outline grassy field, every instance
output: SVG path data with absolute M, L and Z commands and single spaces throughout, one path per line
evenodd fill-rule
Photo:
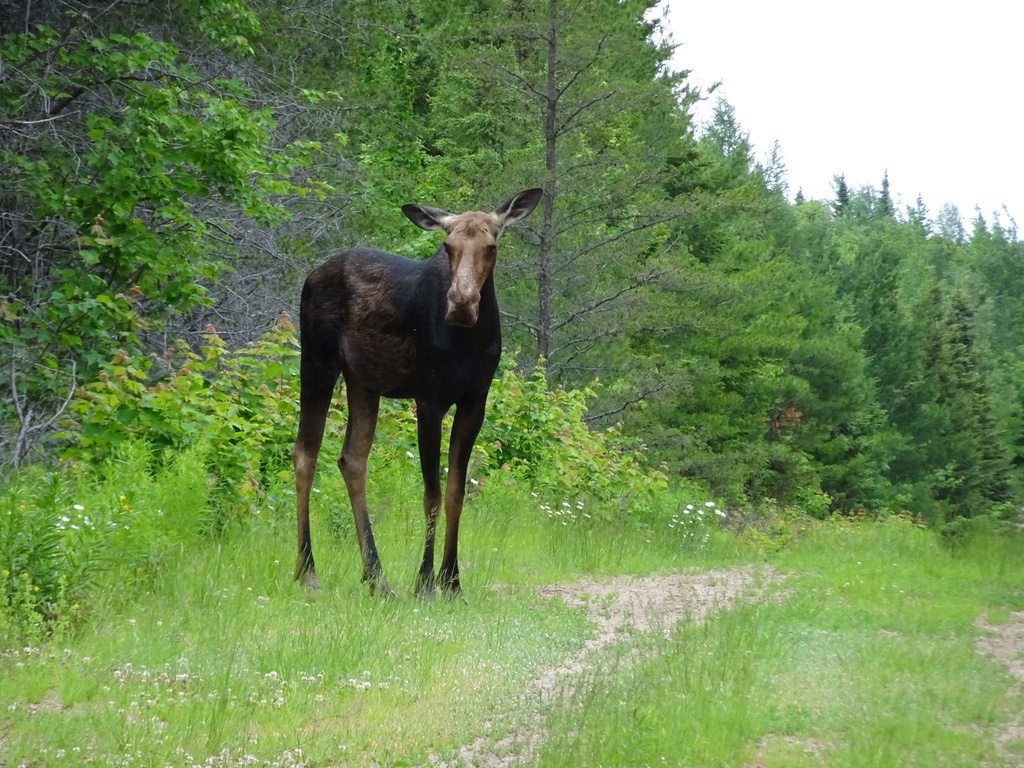
M 948 766 L 1019 765 L 1024 757 L 1024 743 L 1002 739 L 1024 704 L 1004 670 L 975 649 L 979 615 L 996 624 L 1010 620 L 1009 610 L 1021 608 L 1022 560 L 1019 544 L 985 539 L 954 555 L 941 547 L 933 534 L 893 520 L 887 524 L 824 525 L 770 560 L 788 574 L 779 600 L 720 613 L 701 626 L 679 624 L 667 643 L 653 637 L 641 663 L 627 665 L 616 675 L 594 674 L 571 703 L 552 715 L 547 748 L 539 765 L 838 766 Z
M 1024 695 L 1006 667 L 978 651 L 977 639 L 1015 620 L 1024 607 L 1024 554 L 1020 540 L 979 533 L 954 549 L 907 520 L 762 526 L 759 533 L 722 530 L 719 517 L 678 506 L 643 526 L 612 521 L 579 499 L 543 499 L 509 482 L 477 487 L 467 505 L 461 547 L 465 600 L 420 602 L 410 594 L 423 535 L 414 471 L 383 476 L 375 489 L 378 545 L 398 600 L 373 600 L 361 582 L 342 484 L 325 472 L 315 497 L 314 544 L 324 591 L 305 595 L 292 580 L 294 538 L 288 493 L 269 499 L 253 522 L 162 551 L 160 564 L 135 582 L 122 567 L 96 573 L 100 591 L 75 628 L 47 637 L 7 638 L 0 664 L 0 766 L 391 766 L 457 764 L 460 747 L 511 742 L 511 753 L 498 759 L 474 752 L 481 765 L 515 765 L 518 731 L 541 726 L 536 748 L 519 754 L 522 762 L 551 766 L 1002 766 L 1024 764 L 1019 721 Z M 771 567 L 785 577 L 748 603 L 657 632 L 630 631 L 590 655 L 582 671 L 548 702 L 524 694 L 541 675 L 581 650 L 594 631 L 584 610 L 539 596 L 536 585 L 594 577 L 690 572 L 749 564 Z M 149 495 L 161 494 L 161 513 L 196 514 L 197 500 L 188 501 L 188 466 L 148 487 L 122 503 L 140 521 Z M 87 507 L 98 502 L 63 494 L 54 503 Z

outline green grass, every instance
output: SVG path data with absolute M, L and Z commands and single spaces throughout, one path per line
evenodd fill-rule
M 253 755 L 270 764 L 288 765 L 285 753 L 301 749 L 305 759 L 321 765 L 344 756 L 358 763 L 390 764 L 398 757 L 425 762 L 428 747 L 443 753 L 457 748 L 467 736 L 486 734 L 485 726 L 543 666 L 558 661 L 581 643 L 589 629 L 582 617 L 559 606 L 544 605 L 531 590 L 473 590 L 470 604 L 442 601 L 425 604 L 409 598 L 385 602 L 368 597 L 354 566 L 355 549 L 322 536 L 327 590 L 310 600 L 292 581 L 285 545 L 267 529 L 198 551 L 152 593 L 125 613 L 98 611 L 88 629 L 70 641 L 68 651 L 52 646 L 36 651 L 15 650 L 6 660 L 0 700 L 16 703 L 3 716 L 8 734 L 0 750 L 7 764 L 57 765 L 56 754 L 77 747 L 100 764 L 193 765 L 228 749 L 233 756 Z
M 881 524 L 825 525 L 772 559 L 777 567 L 791 573 L 783 589 L 784 598 L 718 614 L 702 626 L 678 626 L 667 643 L 652 639 L 640 663 L 620 662 L 614 675 L 596 675 L 548 719 L 549 738 L 539 766 L 605 765 L 768 766 L 775 768 L 811 766 L 966 766 L 1017 764 L 997 749 L 996 735 L 1024 705 L 1002 668 L 975 651 L 976 618 L 1024 608 L 1024 563 L 1018 541 L 980 536 L 966 549 L 950 554 L 933 534 L 897 520 Z
M 665 636 L 632 634 L 602 650 L 565 699 L 543 710 L 546 741 L 536 759 L 541 766 L 968 766 L 1009 764 L 995 737 L 1024 706 L 1005 670 L 974 650 L 978 617 L 1004 622 L 1024 605 L 1024 564 L 1019 541 L 982 533 L 952 552 L 936 535 L 903 522 L 820 525 L 778 549 L 762 536 L 738 536 L 711 528 L 697 537 L 667 525 L 679 502 L 671 500 L 645 525 L 611 521 L 609 509 L 585 518 L 578 499 L 544 499 L 502 477 L 475 487 L 468 500 L 460 546 L 465 601 L 419 602 L 411 593 L 423 541 L 418 483 L 412 463 L 379 473 L 371 494 L 382 558 L 398 599 L 373 600 L 362 583 L 344 490 L 335 473 L 322 471 L 314 498 L 314 548 L 324 591 L 311 598 L 293 583 L 294 536 L 290 495 L 280 489 L 265 498 L 254 521 L 176 548 L 167 544 L 166 530 L 147 538 L 158 543 L 161 555 L 140 577 L 137 548 L 123 589 L 117 567 L 95 574 L 96 587 L 77 631 L 62 626 L 55 637 L 0 642 L 0 766 L 132 765 L 389 766 L 426 764 L 432 755 L 449 758 L 479 738 L 497 740 L 522 728 L 541 707 L 521 694 L 542 672 L 580 650 L 593 629 L 582 611 L 539 598 L 531 586 L 592 575 L 653 574 L 766 561 L 788 575 L 777 596 L 717 614 L 700 626 L 681 624 Z M 151 496 L 184 520 L 189 512 L 160 478 L 128 495 L 136 519 L 152 508 Z M 109 477 L 83 507 L 120 494 Z M 197 476 L 185 461 L 166 475 L 181 482 Z M 66 505 L 81 499 L 65 489 L 51 503 Z M 580 512 L 550 517 L 541 506 Z M 191 485 L 188 507 L 203 507 Z M 192 519 L 204 519 L 210 510 L 192 509 Z

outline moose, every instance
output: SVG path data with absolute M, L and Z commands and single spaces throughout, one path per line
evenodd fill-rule
M 310 493 L 331 400 L 340 374 L 347 389 L 348 419 L 338 464 L 351 503 L 363 566 L 363 577 L 373 594 L 395 595 L 382 569 L 371 528 L 366 495 L 367 459 L 373 443 L 381 397 L 415 399 L 426 528 L 424 555 L 415 583 L 415 594 L 429 598 L 439 588 L 450 596 L 460 592 L 457 541 L 471 451 L 484 419 L 487 395 L 501 355 L 501 330 L 494 280 L 498 238 L 506 227 L 532 213 L 543 191 L 531 189 L 519 193 L 494 212 L 467 212 L 455 215 L 440 209 L 409 204 L 401 210 L 414 224 L 427 231 L 443 230 L 447 236 L 430 259 L 422 261 L 368 248 L 351 249 L 331 258 L 309 274 L 302 289 L 300 307 L 300 411 L 298 432 L 293 454 L 297 496 L 298 552 L 295 578 L 308 588 L 320 589 L 312 552 L 309 516 Z M 435 533 L 442 500 L 440 469 L 442 419 L 454 405 L 455 410 L 448 451 L 448 476 L 443 498 L 446 523 L 441 567 L 434 578 Z

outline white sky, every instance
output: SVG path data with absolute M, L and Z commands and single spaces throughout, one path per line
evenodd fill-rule
M 721 80 L 720 93 L 735 107 L 736 117 L 753 142 L 759 160 L 777 138 L 787 167 L 791 198 L 800 187 L 807 198 L 832 199 L 832 175 L 842 172 L 852 189 L 869 184 L 878 188 L 887 169 L 893 198 L 900 207 L 914 204 L 919 193 L 933 218 L 946 201 L 957 205 L 966 222 L 974 218 L 976 204 L 988 222 L 1004 205 L 1024 228 L 1024 4 L 1021 0 L 927 1 L 923 0 L 661 0 L 668 11 L 667 29 L 677 46 L 674 68 L 691 70 L 690 83 L 706 87 Z M 696 114 L 706 121 L 711 104 L 704 104 Z

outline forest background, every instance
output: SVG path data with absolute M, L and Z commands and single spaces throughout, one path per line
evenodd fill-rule
M 238 487 L 260 488 L 285 469 L 294 426 L 291 328 L 301 281 L 314 265 L 347 246 L 362 242 L 418 258 L 433 253 L 437 239 L 407 224 L 399 207 L 410 201 L 454 210 L 495 207 L 521 188 L 543 187 L 536 214 L 506 235 L 497 275 L 509 367 L 487 446 L 494 471 L 535 471 L 524 426 L 552 401 L 628 450 L 612 452 L 615 463 L 652 467 L 670 482 L 692 484 L 733 505 L 775 503 L 815 515 L 906 510 L 950 531 L 972 516 L 1015 516 L 1024 488 L 1024 253 L 1014 223 L 978 211 L 966 227 L 957 209 L 896 208 L 884 177 L 877 187 L 851 189 L 837 176 L 832 200 L 810 200 L 788 188 L 781 146 L 757 157 L 731 105 L 720 100 L 710 123 L 695 125 L 693 105 L 713 96 L 669 68 L 670 53 L 647 0 L 431 0 L 92 2 L 10 2 L 0 9 L 0 421 L 0 453 L 5 474 L 24 464 L 102 461 L 133 437 L 176 448 L 213 434 L 221 450 L 206 459 Z M 233 377 L 253 391 L 224 395 L 215 381 Z

